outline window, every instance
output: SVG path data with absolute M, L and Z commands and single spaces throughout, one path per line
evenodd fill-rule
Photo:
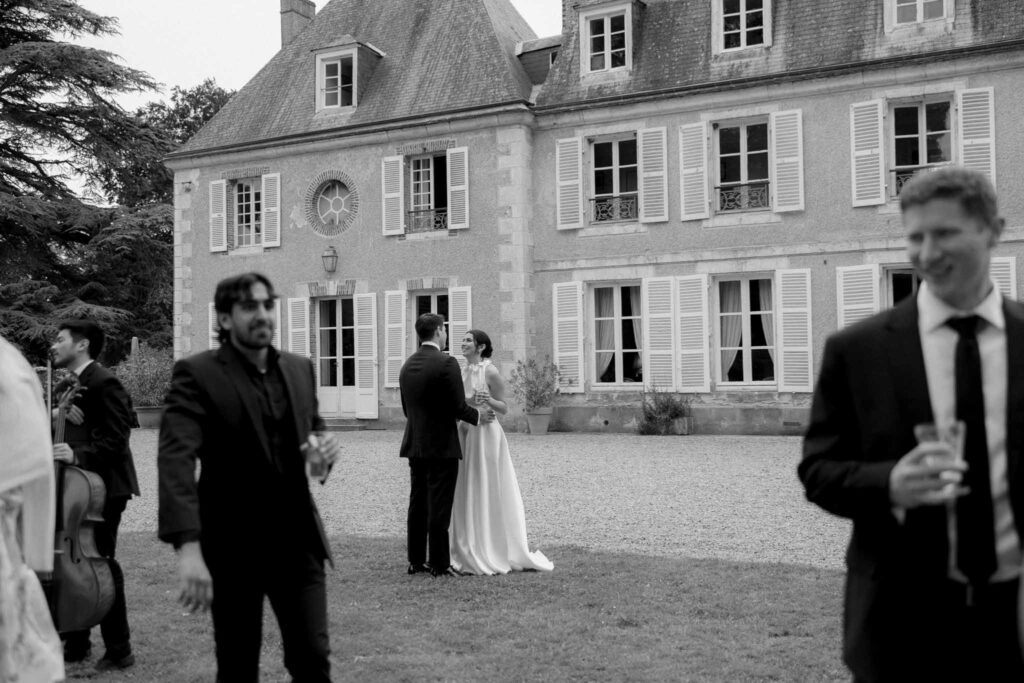
M 356 53 L 354 49 L 321 54 L 316 57 L 316 85 L 317 89 L 316 104 L 317 111 L 340 111 L 355 105 L 357 96 L 355 83 L 356 63 Z
M 616 384 L 628 382 L 641 382 L 643 378 L 642 349 L 641 285 L 610 285 L 593 288 L 594 357 L 594 384 Z
M 581 75 L 595 74 L 626 73 L 632 68 L 632 3 L 620 3 L 613 6 L 607 6 L 580 14 Z
M 261 180 L 257 178 L 237 181 L 234 186 L 235 244 L 236 248 L 262 245 L 262 231 Z
M 410 206 L 408 226 L 410 232 L 419 232 L 448 229 L 447 192 L 447 158 L 444 154 L 411 159 L 409 164 L 410 178 Z
M 752 46 L 757 46 L 765 44 L 765 0 L 719 0 L 722 4 L 722 45 L 724 50 L 740 49 Z
M 338 180 L 329 180 L 318 194 L 316 204 L 318 217 L 325 226 L 335 226 L 343 224 L 354 210 L 351 204 L 352 194 L 344 183 Z
M 887 303 L 890 308 L 907 298 L 916 295 L 920 282 L 920 278 L 912 268 L 890 268 L 885 270 L 885 274 L 887 293 Z
M 717 332 L 718 354 L 718 377 L 721 384 L 751 384 L 775 382 L 775 354 L 772 280 L 766 278 L 745 277 L 719 280 L 716 288 L 718 317 Z
M 896 24 L 918 23 L 930 20 L 943 18 L 945 14 L 945 0 L 895 0 Z
M 592 143 L 593 177 L 593 192 L 591 221 L 597 223 L 615 221 L 636 220 L 638 215 L 638 191 L 637 142 L 635 137 L 623 140 L 596 142 Z
M 319 300 L 318 332 L 319 348 L 319 371 L 320 387 L 356 386 L 355 321 L 353 303 L 351 298 Z
M 717 126 L 718 182 L 715 189 L 717 194 L 716 207 L 721 212 L 770 209 L 769 184 L 768 124 L 766 122 Z
M 445 330 L 448 337 L 443 351 L 449 352 L 452 343 L 450 338 L 451 334 L 449 311 L 449 295 L 446 293 L 432 293 L 428 294 L 418 294 L 413 297 L 414 307 L 413 322 L 421 315 L 425 313 L 433 313 L 442 316 L 445 321 Z M 415 329 L 413 333 L 415 338 Z
M 892 144 L 893 164 L 892 169 L 894 194 L 898 195 L 903 185 L 919 170 L 949 164 L 953 159 L 951 118 L 952 104 L 947 98 L 940 101 L 893 104 L 892 109 Z

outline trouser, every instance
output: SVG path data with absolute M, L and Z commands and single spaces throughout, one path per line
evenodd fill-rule
M 307 551 L 285 551 L 271 547 L 265 555 L 243 565 L 238 557 L 208 561 L 213 583 L 212 613 L 219 683 L 253 682 L 259 680 L 259 659 L 261 651 L 264 596 L 268 598 L 276 616 L 282 637 L 285 667 L 296 683 L 330 682 L 329 644 L 324 565 L 322 559 Z
M 443 571 L 450 566 L 449 543 L 449 528 L 459 463 L 458 459 L 419 459 L 411 458 L 409 462 L 411 475 L 411 489 L 407 523 L 408 560 L 410 564 L 424 564 L 429 549 L 429 563 L 434 570 Z
M 100 623 L 100 629 L 106 651 L 106 655 L 114 659 L 119 659 L 131 653 L 130 632 L 128 623 L 123 570 L 115 559 L 118 531 L 122 515 L 130 497 L 109 497 L 104 505 L 103 522 L 96 523 L 93 530 L 97 550 L 100 555 L 111 560 L 110 564 L 114 586 L 114 600 L 110 610 Z M 64 634 L 65 648 L 72 652 L 83 652 L 90 648 L 90 630 L 71 631 Z

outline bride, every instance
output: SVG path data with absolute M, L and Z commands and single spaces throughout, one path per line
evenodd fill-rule
M 530 552 L 528 548 L 524 509 L 505 434 L 499 422 L 495 421 L 477 426 L 459 422 L 459 436 L 463 454 L 456 483 L 450 529 L 451 564 L 458 572 L 489 575 L 527 570 L 551 571 L 554 565 L 540 551 Z M 462 340 L 461 348 L 468 365 L 463 371 L 463 382 L 468 404 L 481 406 L 488 405 L 498 414 L 506 414 L 509 408 L 504 400 L 504 383 L 498 370 L 490 363 L 493 347 L 489 336 L 481 330 L 469 330 Z

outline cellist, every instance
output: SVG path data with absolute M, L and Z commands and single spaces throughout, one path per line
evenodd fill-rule
M 103 348 L 105 336 L 101 328 L 91 320 L 72 320 L 61 323 L 50 353 L 54 366 L 65 368 L 76 376 L 82 389 L 74 398 L 65 429 L 65 443 L 54 443 L 54 457 L 101 476 L 106 489 L 106 499 L 103 509 L 103 521 L 95 525 L 95 543 L 100 555 L 114 560 L 116 551 L 118 527 L 127 504 L 133 495 L 139 495 L 137 477 L 129 445 L 130 434 L 134 419 L 130 397 L 116 376 L 96 361 Z M 95 664 L 99 671 L 128 668 L 136 662 L 131 646 L 124 589 L 124 576 L 119 564 L 111 561 L 115 593 L 113 605 L 99 625 L 106 652 Z M 83 662 L 91 656 L 90 630 L 63 633 L 65 662 Z

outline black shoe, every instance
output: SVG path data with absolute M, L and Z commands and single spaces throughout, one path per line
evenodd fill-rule
M 425 564 L 409 564 L 407 571 L 408 575 L 413 575 L 418 573 L 431 572 L 429 565 Z
M 450 566 L 443 570 L 436 570 L 431 568 L 430 572 L 432 577 L 461 577 L 466 575 Z
M 116 658 L 111 657 L 109 653 L 104 655 L 101 659 L 97 661 L 95 667 L 97 671 L 106 671 L 127 669 L 135 664 L 135 656 L 130 652 L 123 656 Z
M 91 648 L 83 648 L 65 647 L 64 652 L 64 659 L 65 663 L 77 663 L 87 660 L 91 655 Z

